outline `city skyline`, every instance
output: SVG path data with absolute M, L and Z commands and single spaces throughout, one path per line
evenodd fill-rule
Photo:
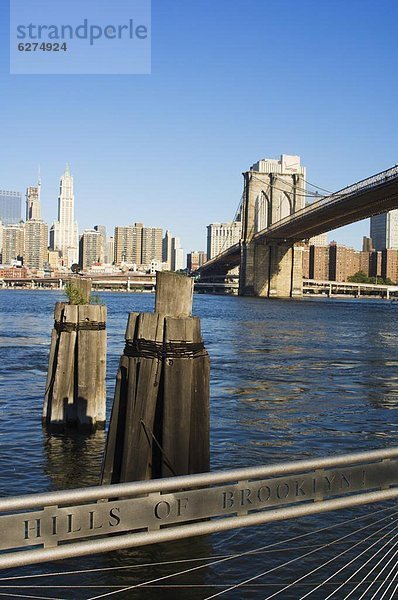
M 393 77 L 387 80 L 384 74 L 395 70 L 397 4 L 386 2 L 381 10 L 369 0 L 349 3 L 321 3 L 309 0 L 299 6 L 292 1 L 262 3 L 254 0 L 187 3 L 178 7 L 170 0 L 153 0 L 153 70 L 150 76 L 35 76 L 35 86 L 29 76 L 8 75 L 8 3 L 2 3 L 0 73 L 2 89 L 0 129 L 6 153 L 0 165 L 1 188 L 22 190 L 36 181 L 37 165 L 42 165 L 42 218 L 50 224 L 54 218 L 52 210 L 60 169 L 68 159 L 72 164 L 80 206 L 77 216 L 81 231 L 92 226 L 92 214 L 110 229 L 122 222 L 138 220 L 185 233 L 181 240 L 183 248 L 205 248 L 205 228 L 209 223 L 231 221 L 243 189 L 242 172 L 261 157 L 277 157 L 283 152 L 300 155 L 311 182 L 332 191 L 388 168 L 398 161 L 398 139 L 395 112 L 398 86 Z M 368 233 L 368 223 L 358 223 L 336 233 L 337 242 L 359 247 L 362 236 Z M 337 31 L 339 44 L 330 43 L 330 31 Z M 62 123 L 62 147 L 58 149 Z M 268 31 L 264 40 L 264 22 Z
M 338 229 L 327 231 L 328 241 L 335 241 L 340 245 L 353 248 L 359 250 L 362 245 L 362 240 L 364 236 L 370 236 L 373 219 L 366 219 Z M 48 224 L 52 223 L 51 230 L 49 224 L 49 231 L 50 235 L 54 225 L 58 221 L 50 217 L 48 219 L 43 215 L 42 192 L 42 178 L 40 173 L 36 186 L 27 185 L 24 194 L 18 190 L 9 188 L 10 193 L 14 194 L 18 194 L 21 199 L 25 197 L 26 203 L 28 194 L 38 190 L 38 199 L 39 213 L 43 222 Z M 207 224 L 203 236 L 203 240 L 200 244 L 196 246 L 192 244 L 187 246 L 183 245 L 184 249 L 185 260 L 188 253 L 196 251 L 198 248 L 208 253 L 208 230 L 211 225 L 221 225 L 234 223 L 232 219 L 221 221 L 214 221 Z M 114 217 L 115 226 L 111 226 L 107 223 L 103 224 L 108 232 L 107 239 L 114 236 L 117 227 L 123 227 L 132 226 L 136 220 L 135 216 L 130 223 L 125 222 L 122 224 L 120 218 Z M 338 232 L 347 232 L 351 228 L 362 224 L 363 230 L 358 230 L 354 243 L 349 242 L 344 240 L 345 233 L 341 238 Z M 100 222 L 100 219 L 94 219 L 92 214 L 87 226 L 78 226 L 77 231 L 78 239 L 76 243 L 76 248 L 79 248 L 79 240 L 85 231 L 93 228 L 95 223 Z M 271 159 L 265 157 L 256 161 L 252 168 L 259 165 L 265 161 L 278 162 L 279 158 Z M 21 221 L 27 220 L 27 204 L 24 206 L 21 201 Z M 70 176 L 70 163 L 66 161 L 66 166 L 64 172 L 57 180 L 60 182 L 67 172 Z M 169 228 L 167 225 L 159 224 L 158 229 L 162 229 L 167 235 L 173 227 Z M 58 196 L 58 220 L 60 214 L 60 196 Z M 185 239 L 184 231 L 178 237 L 178 239 Z M 74 189 L 74 178 L 72 175 L 72 194 Z M 79 219 L 75 217 L 75 223 L 79 224 Z M 395 211 L 391 211 L 394 215 L 398 213 L 398 209 Z M 5 190 L 6 188 L 0 185 L 0 190 Z M 51 247 L 51 238 L 48 245 Z M 307 170 L 304 165 L 304 172 Z M 301 157 L 297 157 L 299 161 Z M 346 237 L 350 237 L 347 233 Z

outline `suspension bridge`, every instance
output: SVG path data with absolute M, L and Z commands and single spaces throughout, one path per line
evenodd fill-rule
M 239 294 L 272 297 L 286 297 L 301 296 L 303 287 L 302 252 L 298 242 L 357 221 L 398 208 L 398 165 L 351 185 L 337 192 L 326 195 L 306 206 L 304 201 L 309 197 L 306 190 L 305 169 L 298 164 L 290 167 L 285 165 L 283 155 L 276 168 L 265 161 L 260 161 L 244 174 L 244 190 L 238 211 L 242 222 L 242 236 L 240 242 L 227 248 L 200 268 L 201 282 L 220 281 L 239 266 Z

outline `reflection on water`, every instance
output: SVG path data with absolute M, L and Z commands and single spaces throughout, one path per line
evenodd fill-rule
M 267 301 L 259 299 L 205 296 L 195 296 L 194 311 L 202 320 L 203 336 L 211 358 L 211 444 L 213 469 L 225 469 L 393 446 L 398 444 L 398 322 L 390 304 L 382 301 L 340 300 Z M 101 431 L 91 435 L 49 435 L 41 428 L 41 415 L 54 303 L 63 298 L 62 293 L 0 290 L 0 496 L 97 484 L 106 434 Z M 204 565 L 210 557 L 244 552 L 325 525 L 324 516 L 234 531 L 206 537 L 63 562 L 61 570 L 104 568 L 109 570 L 67 577 L 59 582 L 69 588 L 60 590 L 59 598 L 81 599 L 111 591 L 113 586 L 133 585 Z M 281 553 L 259 552 L 247 558 L 220 563 L 117 595 L 121 599 L 202 599 L 225 586 L 262 572 L 281 561 Z M 124 345 L 124 334 L 128 311 L 152 311 L 154 298 L 151 294 L 102 294 L 108 310 L 107 412 L 109 416 L 118 361 Z M 228 592 L 228 599 L 262 598 L 278 589 L 277 585 L 309 565 L 303 561 L 258 582 L 272 587 L 256 587 Z M 18 573 L 57 572 L 60 564 L 21 568 Z M 308 562 L 326 561 L 330 551 L 324 549 Z M 296 546 L 283 549 L 284 560 L 294 559 Z M 327 516 L 327 523 L 338 522 L 341 517 L 331 514 Z M 292 600 L 298 596 L 285 592 L 282 598 Z M 98 588 L 77 589 L 73 586 L 90 585 Z M 362 509 L 349 513 L 354 519 Z
M 99 484 L 102 461 L 102 457 L 106 435 L 103 430 L 87 435 L 80 433 L 57 434 L 49 434 L 43 431 L 44 443 L 44 460 L 43 471 L 49 477 L 55 490 L 90 486 Z

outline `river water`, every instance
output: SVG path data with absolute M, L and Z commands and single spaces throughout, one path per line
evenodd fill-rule
M 201 318 L 203 338 L 211 359 L 211 461 L 213 470 L 251 466 L 398 446 L 398 305 L 380 300 L 330 299 L 276 300 L 200 295 L 194 297 L 194 313 Z M 249 579 L 246 584 L 219 595 L 228 599 L 277 597 L 284 599 L 299 599 L 350 560 L 350 548 L 358 542 L 357 553 L 363 548 L 356 530 L 366 526 L 371 534 L 394 518 L 387 512 L 375 512 L 393 506 L 383 505 L 277 523 L 194 539 L 20 569 L 0 573 L 0 597 L 22 597 L 80 599 L 99 597 L 152 599 L 205 599 Z M 47 435 L 40 427 L 54 302 L 64 299 L 62 292 L 0 290 L 0 496 L 97 485 L 105 439 L 104 431 L 90 436 Z M 108 305 L 108 416 L 112 401 L 115 375 L 124 340 L 128 311 L 153 311 L 154 295 L 103 293 L 100 298 Z M 355 571 L 355 564 L 314 591 L 309 598 L 323 600 Z M 343 598 L 366 575 L 363 571 L 332 597 Z M 46 577 L 4 581 L 4 577 L 47 573 Z M 315 572 L 292 587 L 283 588 L 315 568 Z M 122 592 L 117 590 L 153 580 L 159 581 Z M 352 532 L 352 537 L 331 546 L 326 545 Z M 85 572 L 60 576 L 55 573 L 78 570 Z M 220 556 L 243 555 L 219 563 Z M 343 558 L 327 562 L 347 548 Z M 364 584 L 350 598 L 360 598 Z M 371 598 L 377 584 L 362 597 Z M 163 579 L 182 570 L 187 572 Z

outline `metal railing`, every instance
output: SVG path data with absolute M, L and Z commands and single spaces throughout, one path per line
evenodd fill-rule
M 250 526 L 398 498 L 398 448 L 387 449 L 320 459 L 283 463 L 265 466 L 139 482 L 95 487 L 0 499 L 0 569 L 98 553 L 224 531 L 235 528 Z

